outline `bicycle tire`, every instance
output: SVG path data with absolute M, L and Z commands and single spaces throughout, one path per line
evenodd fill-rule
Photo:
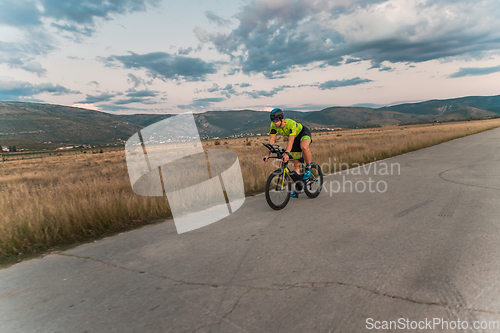
M 306 182 L 304 187 L 304 191 L 306 195 L 310 198 L 316 198 L 321 192 L 323 184 L 323 175 L 322 171 L 320 167 L 317 163 L 312 163 L 311 168 L 311 177 Z M 314 186 L 314 191 L 313 189 Z
M 291 180 L 289 176 L 285 176 L 285 180 L 282 184 L 283 170 L 276 170 L 271 173 L 266 182 L 265 191 L 266 200 L 268 204 L 272 209 L 276 210 L 280 210 L 284 208 L 288 204 L 290 197 L 292 189 L 292 184 Z

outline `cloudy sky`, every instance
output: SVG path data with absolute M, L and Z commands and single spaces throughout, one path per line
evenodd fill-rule
M 246 0 L 182 1 L 140 0 L 78 0 L 64 1 L 48 0 L 8 1 L 0 0 L 0 100 L 40 102 L 82 107 L 115 113 L 175 113 L 194 111 L 244 109 L 267 110 L 275 106 L 298 110 L 318 110 L 326 106 L 387 105 L 403 102 L 451 98 L 474 95 L 500 95 L 500 3 L 496 0 L 477 1 L 461 0 Z

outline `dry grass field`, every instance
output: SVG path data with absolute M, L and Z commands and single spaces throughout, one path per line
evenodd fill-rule
M 163 198 L 140 197 L 132 192 L 126 167 L 124 150 L 100 153 L 54 156 L 26 160 L 6 161 L 0 164 L 0 262 L 9 262 L 56 247 L 88 240 L 152 223 L 157 219 L 171 217 L 167 200 Z M 314 161 L 320 164 L 324 163 L 349 165 L 366 163 L 411 151 L 500 126 L 500 119 L 479 121 L 403 126 L 388 126 L 380 128 L 343 130 L 331 132 L 313 133 L 313 143 L 311 147 Z M 220 139 L 203 142 L 206 149 L 231 149 L 238 154 L 243 175 L 246 195 L 251 195 L 263 191 L 266 178 L 274 168 L 271 163 L 262 163 L 266 150 L 262 145 L 269 137 L 254 137 L 246 139 Z M 286 145 L 281 138 L 278 144 Z M 323 170 L 327 173 L 335 170 Z

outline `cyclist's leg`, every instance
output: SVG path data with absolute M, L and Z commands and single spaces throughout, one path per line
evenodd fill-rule
M 300 146 L 304 156 L 305 164 L 306 162 L 305 171 L 303 178 L 304 180 L 308 180 L 311 175 L 312 154 L 309 148 L 311 141 L 312 143 L 311 135 L 310 131 L 306 128 L 304 130 L 304 135 L 301 136 L 300 142 Z
M 300 143 L 300 147 L 303 153 L 304 157 L 304 159 L 307 164 L 312 163 L 312 154 L 309 147 L 311 142 L 311 140 L 309 136 L 303 136 L 301 139 Z
M 298 137 L 296 137 L 293 144 L 292 149 L 290 153 L 293 159 L 294 158 L 299 158 L 302 156 L 302 152 L 300 146 L 300 138 Z M 293 160 L 294 164 L 295 170 L 299 175 L 301 170 L 300 160 Z
M 299 174 L 300 174 L 301 168 L 300 161 L 298 160 L 293 160 L 294 166 L 295 171 Z M 299 157 L 300 159 L 301 153 L 299 152 L 294 152 L 293 149 L 291 153 L 292 158 L 296 158 Z
M 299 142 L 300 149 L 303 153 L 304 159 L 306 164 L 310 165 L 311 162 L 312 164 L 312 154 L 309 148 L 309 146 L 312 141 L 312 135 L 309 129 L 310 128 L 308 128 L 304 126 L 299 136 L 300 137 Z

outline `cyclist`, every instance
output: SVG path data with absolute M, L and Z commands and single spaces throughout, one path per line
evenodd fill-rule
M 303 180 L 307 180 L 311 175 L 312 154 L 309 148 L 310 143 L 312 142 L 310 130 L 305 126 L 290 119 L 285 119 L 283 111 L 278 108 L 274 108 L 269 115 L 272 122 L 270 126 L 270 139 L 269 144 L 274 145 L 277 132 L 278 134 L 289 137 L 287 146 L 285 150 L 286 154 L 283 156 L 284 162 L 288 161 L 290 156 L 294 158 L 300 157 L 302 152 L 304 153 L 304 159 L 306 163 L 306 170 L 303 176 Z M 296 172 L 300 174 L 300 164 L 299 160 L 293 160 Z M 264 158 L 264 162 L 267 162 L 270 155 L 270 150 Z M 291 195 L 293 197 L 298 197 L 295 189 Z

